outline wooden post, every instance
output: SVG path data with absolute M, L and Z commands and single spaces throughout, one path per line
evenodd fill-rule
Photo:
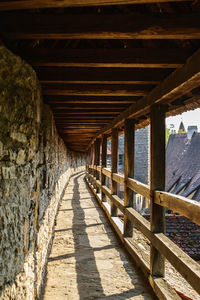
M 132 190 L 127 187 L 127 181 L 128 177 L 133 178 L 134 178 L 134 163 L 135 133 L 135 121 L 128 118 L 125 122 L 125 128 L 124 132 L 125 136 L 124 151 L 124 176 L 125 180 L 124 189 L 124 206 L 127 207 L 133 207 L 133 198 L 134 194 Z M 133 227 L 132 223 L 128 220 L 126 216 L 124 216 L 124 236 L 127 237 L 132 237 L 133 233 Z
M 91 144 L 90 151 L 89 164 L 90 165 L 92 165 L 93 152 L 92 151 L 92 146 Z M 92 172 L 90 168 L 89 169 L 89 174 L 92 174 Z M 90 179 L 89 182 L 91 183 Z
M 102 168 L 106 167 L 107 163 L 107 136 L 105 133 L 102 137 L 102 162 L 101 166 Z M 102 169 L 101 172 L 101 186 L 105 185 L 106 183 L 106 176 L 102 173 Z M 104 193 L 101 190 L 101 197 L 102 201 L 106 201 L 106 197 Z
M 118 170 L 118 130 L 117 128 L 113 128 L 112 131 L 112 136 L 111 153 L 111 194 L 117 194 L 117 181 L 116 183 L 113 179 L 113 173 L 116 173 Z M 112 202 L 111 205 L 111 216 L 117 216 L 117 208 Z
M 100 165 L 100 140 L 101 139 L 97 138 L 95 144 L 95 163 L 96 167 Z M 99 172 L 96 168 L 95 173 L 96 180 L 99 180 Z M 97 193 L 99 192 L 99 188 L 97 187 L 96 186 Z
M 95 163 L 95 141 L 92 145 L 92 159 L 91 162 L 93 166 Z M 91 172 L 93 177 L 94 175 L 95 177 L 95 173 L 93 168 Z M 92 184 L 93 185 L 94 185 L 93 181 Z
M 165 118 L 166 106 L 158 104 L 156 104 L 151 107 L 151 173 L 150 177 L 151 201 L 151 231 L 154 233 L 165 233 L 165 208 L 162 207 L 154 203 L 154 190 L 165 190 Z M 160 277 L 164 276 L 165 270 L 165 263 L 164 256 L 160 254 L 158 250 L 151 245 L 150 262 L 150 267 L 151 275 L 154 276 Z

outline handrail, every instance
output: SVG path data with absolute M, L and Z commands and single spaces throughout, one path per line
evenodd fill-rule
M 106 186 L 101 184 L 101 180 L 96 180 L 94 176 L 86 172 L 87 178 L 93 182 L 110 200 L 115 206 L 119 208 L 122 213 L 127 217 L 129 221 L 149 239 L 154 247 L 163 255 L 190 284 L 199 294 L 200 292 L 200 265 L 191 258 L 162 233 L 153 233 L 150 228 L 150 223 L 135 210 L 131 207 L 125 207 L 123 200 L 116 195 L 112 195 L 110 189 Z M 164 192 L 154 191 L 155 195 L 155 203 L 162 206 L 166 206 L 182 214 L 192 221 L 200 225 L 199 214 L 200 216 L 200 205 L 198 202 L 179 196 Z M 149 268 L 137 252 L 137 246 L 126 237 L 121 234 L 119 228 L 116 228 L 117 225 L 112 222 L 114 222 L 109 212 L 107 210 L 107 214 L 111 222 L 127 249 L 134 258 L 138 260 L 139 264 L 144 267 L 144 271 L 148 273 L 149 280 L 154 290 L 156 285 L 159 285 L 159 291 L 157 295 L 161 295 L 161 290 L 164 285 L 163 281 L 155 281 L 155 278 L 151 277 L 149 273 Z M 139 182 L 132 178 L 128 178 L 127 183 L 128 187 L 145 197 L 150 198 L 150 188 L 146 185 Z M 123 174 L 113 173 L 112 176 L 113 180 L 122 184 L 125 183 Z M 100 204 L 104 203 L 97 196 L 92 186 L 89 184 L 93 192 L 100 202 Z M 110 171 L 104 168 L 101 169 L 105 171 L 105 175 L 110 177 Z M 174 296 L 170 299 L 180 299 Z M 101 205 L 105 209 L 106 205 Z
M 200 203 L 194 200 L 191 200 L 181 196 L 165 192 L 159 191 L 155 191 L 155 203 L 161 206 L 167 207 L 175 212 L 176 212 L 183 215 L 187 218 L 191 220 L 193 222 L 199 225 L 200 225 Z
M 110 178 L 111 176 L 111 170 L 107 168 L 102 168 L 102 173 L 108 177 Z
M 149 199 L 150 199 L 150 190 L 149 186 L 138 181 L 134 179 L 130 178 L 128 178 L 127 181 L 127 185 L 130 189 L 139 194 L 140 194 L 145 197 Z
M 124 176 L 121 174 L 117 173 L 113 173 L 112 175 L 112 179 L 116 182 L 122 184 L 124 184 Z
M 188 198 L 162 191 L 154 191 L 155 195 L 155 203 L 159 205 L 167 208 L 184 216 L 190 220 L 198 225 L 200 225 L 200 203 L 194 200 L 192 200 L 188 199 Z M 148 185 L 141 183 L 141 182 L 131 178 L 127 178 L 127 186 L 133 191 L 145 197 L 145 198 L 150 199 L 150 188 Z M 117 182 L 121 184 L 124 184 L 125 180 L 123 175 L 118 173 L 113 173 L 113 175 L 112 179 Z M 110 178 L 111 178 L 111 173 L 109 169 L 107 168 L 102 168 L 102 171 L 104 175 Z M 91 169 L 95 169 L 95 166 L 87 166 Z M 100 168 L 99 166 L 96 168 Z

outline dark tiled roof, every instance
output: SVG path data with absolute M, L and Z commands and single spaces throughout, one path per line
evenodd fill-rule
M 175 134 L 170 136 L 167 147 L 166 154 L 166 190 L 176 194 L 179 194 L 186 197 L 192 195 L 192 199 L 200 201 L 200 133 L 194 133 L 190 141 L 187 137 L 187 134 Z

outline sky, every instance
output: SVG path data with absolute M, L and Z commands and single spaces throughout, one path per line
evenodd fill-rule
M 177 131 L 179 128 L 180 122 L 182 121 L 184 125 L 186 130 L 187 130 L 187 127 L 191 125 L 196 125 L 198 126 L 198 130 L 200 133 L 200 108 L 197 109 L 185 112 L 179 115 L 171 117 L 166 118 L 166 127 L 169 128 L 170 128 L 170 124 L 173 124 L 174 126 L 173 130 L 174 129 Z

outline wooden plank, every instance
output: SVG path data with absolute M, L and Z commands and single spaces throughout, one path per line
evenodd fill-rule
M 77 122 L 77 120 L 80 120 L 81 123 L 90 122 L 100 122 L 105 121 L 103 122 L 108 122 L 111 120 L 108 120 L 113 118 L 113 115 L 103 115 L 105 116 L 99 115 L 94 115 L 96 116 L 90 115 L 83 115 L 85 114 L 79 115 L 81 114 L 71 116 L 69 115 L 66 119 L 66 114 L 62 115 L 64 116 L 60 115 L 54 115 L 54 118 L 56 122 L 58 121 L 62 122 L 64 121 L 65 123 L 65 119 L 67 121 L 73 122 L 71 121 Z
M 101 142 L 102 150 L 101 162 L 102 166 L 101 171 L 101 187 L 104 185 L 106 184 L 106 177 L 103 172 L 103 168 L 106 168 L 107 164 L 107 135 L 103 135 L 102 138 Z M 103 202 L 107 200 L 106 199 L 104 192 L 103 194 L 102 187 L 101 189 L 101 198 Z
M 105 125 L 106 123 L 105 121 L 97 120 L 96 121 L 98 122 L 94 123 L 94 120 L 89 120 L 83 121 L 85 120 L 80 120 L 80 121 L 79 123 L 76 119 L 74 120 L 64 120 L 60 119 L 60 121 L 57 121 L 56 124 L 58 126 L 77 126 L 79 125 L 84 127 L 85 126 L 90 126 L 94 127 L 101 126 Z
M 72 115 L 72 116 L 75 115 L 77 119 L 78 118 L 82 115 L 84 116 L 88 116 L 88 119 L 91 114 L 94 117 L 98 117 L 95 115 L 103 115 L 107 118 L 109 117 L 106 115 L 110 115 L 112 117 L 116 117 L 114 116 L 120 113 L 120 110 L 115 109 L 115 111 L 98 111 L 83 111 L 79 110 L 75 111 L 64 110 L 58 111 L 53 110 L 54 115 L 56 118 L 60 116 L 65 117 Z
M 118 207 L 121 212 L 124 213 L 124 203 L 122 199 L 116 195 L 111 195 L 110 199 L 115 206 Z
M 194 200 L 191 200 L 181 196 L 165 192 L 155 191 L 155 203 L 164 207 L 167 207 L 175 212 L 176 212 L 183 215 L 192 221 L 200 226 L 200 203 Z
M 113 130 L 112 128 L 111 143 L 111 193 L 112 195 L 117 194 L 117 184 L 113 179 L 113 173 L 117 173 L 118 169 L 118 130 L 119 129 L 115 128 Z M 111 216 L 117 216 L 117 207 L 113 204 L 115 203 L 111 203 Z
M 148 279 L 155 293 L 159 299 L 166 300 L 183 300 L 183 298 L 178 295 L 173 287 L 172 287 L 167 283 L 165 279 L 161 278 L 152 278 L 151 274 Z
M 157 233 L 153 234 L 150 229 L 150 224 L 148 221 L 132 208 L 126 208 L 125 213 L 128 217 L 131 222 L 137 227 L 137 229 L 141 231 L 153 244 L 169 261 L 177 270 L 192 286 L 200 294 L 200 288 L 199 284 L 200 276 L 200 268 L 199 264 L 192 259 L 183 251 L 177 246 L 168 238 L 162 233 Z
M 145 197 L 146 198 L 150 199 L 150 188 L 149 186 L 138 181 L 132 178 L 128 178 L 127 181 L 127 186 L 134 191 L 139 194 Z
M 149 267 L 148 258 L 143 251 L 132 238 L 124 238 L 123 242 L 126 248 L 138 266 L 142 271 L 144 273 L 145 277 L 147 277 L 158 299 L 163 300 L 181 300 L 181 299 L 177 294 L 173 288 L 162 278 L 153 278 L 149 273 Z
M 110 111 L 121 110 L 121 111 L 129 106 L 128 104 L 120 104 L 113 106 L 113 104 L 109 104 L 91 104 L 90 105 L 86 104 L 80 104 L 82 105 L 74 104 L 60 104 L 62 105 L 56 104 L 51 104 L 50 106 L 52 110 L 56 112 L 65 111 L 72 111 L 76 110 L 78 112 L 81 110 L 86 112 L 87 114 L 87 111 L 97 110 L 97 111 L 101 110 Z
M 118 96 L 112 97 L 102 97 L 104 98 L 97 96 L 92 97 L 90 96 L 83 96 L 85 97 L 79 96 L 65 96 L 59 95 L 53 96 L 55 95 L 51 95 L 47 96 L 44 96 L 44 99 L 45 103 L 50 104 L 60 105 L 61 104 L 91 104 L 89 105 L 98 104 L 112 104 L 110 105 L 117 104 L 127 104 L 136 103 L 138 97 L 133 97 L 135 96 L 129 97 L 116 97 Z
M 100 128 L 101 128 L 102 125 L 100 124 L 91 123 L 89 124 L 81 124 L 77 122 L 78 123 L 70 123 L 62 124 L 62 128 L 65 129 L 90 129 L 88 130 L 92 129 L 96 129 L 96 130 Z
M 81 90 L 72 90 L 63 89 L 65 90 L 57 89 L 43 89 L 43 94 L 46 95 L 61 95 L 72 96 L 76 95 L 81 96 L 103 96 L 101 97 L 108 96 L 112 96 L 110 97 L 117 96 L 135 96 L 140 97 L 144 96 L 148 94 L 148 91 L 146 91 L 138 89 L 139 90 L 131 89 L 109 89 L 109 87 L 106 88 L 108 89 L 101 89 L 101 87 L 97 88 L 99 89 Z
M 107 168 L 102 168 L 102 173 L 108 177 L 111 178 L 111 170 Z
M 79 83 L 89 84 L 93 83 L 94 84 L 124 84 L 156 84 L 163 80 L 165 76 L 169 74 L 170 70 L 163 69 L 143 68 L 145 69 L 135 68 L 98 68 L 60 67 L 35 67 L 36 72 L 41 82 L 47 82 L 51 83 L 55 82 L 59 83 L 74 83 L 81 84 Z
M 154 233 L 165 233 L 165 209 L 159 205 L 155 203 L 154 191 L 158 189 L 161 190 L 165 190 L 165 115 L 166 107 L 162 105 L 156 104 L 151 107 L 151 143 L 150 141 L 151 149 L 151 153 L 150 158 L 151 162 L 150 167 L 151 172 L 150 177 L 150 200 L 151 206 L 150 210 L 151 222 L 151 231 Z M 150 262 L 150 266 L 151 276 L 164 277 L 165 269 L 165 262 L 164 258 L 156 248 L 151 244 Z
M 170 262 L 176 269 L 189 283 L 200 295 L 200 284 L 199 286 L 200 278 L 200 265 L 191 258 L 177 246 L 162 233 L 157 233 L 151 237 L 153 243 L 159 250 Z
M 43 96 L 44 95 L 54 95 L 83 96 L 142 96 L 147 95 L 148 91 L 149 91 L 155 86 L 151 85 L 124 85 L 126 84 L 120 85 L 96 85 L 92 84 L 92 85 L 87 84 L 77 85 L 56 84 L 52 85 L 43 84 L 42 89 Z
M 124 213 L 135 227 L 139 230 L 150 240 L 151 240 L 151 233 L 150 226 L 150 222 L 147 220 L 134 209 L 130 207 L 126 207 L 128 208 L 125 208 L 125 212 Z
M 147 14 L 87 14 L 34 14 L 30 14 L 2 13 L 1 22 L 0 21 L 2 35 L 8 39 L 200 39 L 200 30 L 199 13 L 177 14 Z
M 125 138 L 124 145 L 124 176 L 125 180 L 124 189 L 124 206 L 127 207 L 133 207 L 133 200 L 134 194 L 132 190 L 128 187 L 127 182 L 127 180 L 130 176 L 130 178 L 134 178 L 134 163 L 135 143 L 135 121 L 130 119 L 125 121 L 124 134 Z M 124 237 L 132 237 L 133 233 L 133 226 L 125 214 L 124 219 Z
M 113 173 L 112 176 L 113 180 L 118 183 L 123 185 L 124 183 L 124 176 L 118 173 Z
M 99 165 L 100 166 L 96 166 L 96 170 L 100 172 L 101 172 L 101 166 Z
M 165 2 L 180 2 L 184 0 L 86 0 L 88 1 L 82 0 L 64 0 L 60 1 L 56 0 L 23 0 L 19 1 L 14 0 L 16 1 L 1 1 L 0 4 L 0 11 L 18 10 L 29 9 L 50 8 L 60 8 L 69 7 L 90 6 L 97 6 L 114 5 L 135 4 L 145 4 Z
M 80 128 L 82 129 L 78 128 L 69 129 L 67 128 L 58 128 L 58 132 L 60 133 L 73 134 L 86 134 L 84 135 L 88 134 L 87 135 L 91 133 L 96 133 L 97 129 L 98 130 L 97 128 L 93 129 L 87 128 Z
M 193 283 L 193 287 L 199 289 L 199 272 L 200 266 L 189 257 L 179 248 L 171 241 L 167 237 L 162 234 L 153 234 L 150 229 L 150 225 L 148 221 L 132 208 L 125 208 L 125 213 L 132 215 L 131 219 L 135 225 L 141 229 L 144 234 L 151 240 L 152 239 L 155 246 L 162 250 L 166 255 L 168 259 L 177 270 L 184 276 L 186 277 L 188 273 L 190 275 L 186 278 Z M 138 245 L 130 238 L 124 238 L 114 225 L 114 228 L 128 251 L 133 258 L 136 263 L 143 272 L 148 279 L 152 287 L 156 294 L 161 300 L 166 299 L 166 300 L 181 299 L 176 293 L 167 283 L 163 278 L 158 278 L 150 276 L 150 269 L 148 259 L 148 255 L 144 253 Z M 104 187 L 106 194 L 110 195 L 111 190 L 106 187 Z M 96 197 L 98 197 L 90 184 L 89 185 Z M 110 212 L 106 211 L 107 215 L 110 221 Z M 101 207 L 104 209 L 104 206 Z M 170 243 L 170 246 L 167 244 Z
M 111 192 L 111 191 L 108 187 L 104 185 L 104 186 L 101 187 L 101 188 L 103 192 L 111 201 L 111 203 L 112 203 L 117 207 L 119 208 L 121 212 L 124 212 L 124 204 L 122 200 L 116 195 L 112 195 Z M 112 205 L 111 206 L 112 208 Z
M 129 68 L 177 68 L 181 66 L 185 63 L 187 57 L 189 57 L 191 53 L 183 49 L 176 48 L 174 49 L 143 48 L 123 49 L 62 49 L 58 48 L 54 49 L 39 48 L 34 49 L 27 48 L 23 49 L 16 49 L 14 52 L 27 61 L 33 66 L 68 67 L 94 67 L 99 68 L 106 67 L 120 68 L 124 67 Z

